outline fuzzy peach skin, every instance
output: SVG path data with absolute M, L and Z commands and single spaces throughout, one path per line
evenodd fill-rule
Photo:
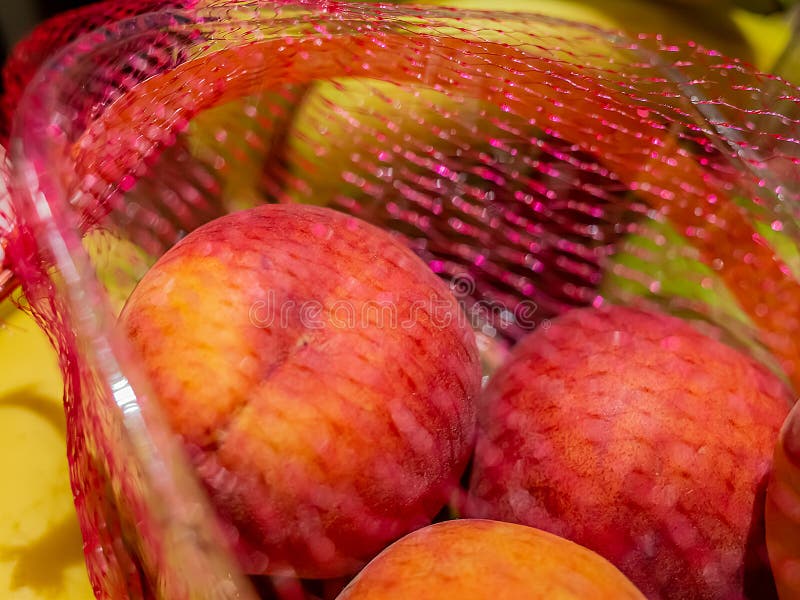
M 744 355 L 673 317 L 613 306 L 605 310 L 585 309 L 571 312 L 522 340 L 489 385 L 479 407 L 478 439 L 466 515 L 522 523 L 564 536 L 601 554 L 628 576 L 651 599 L 774 599 L 775 590 L 766 557 L 763 519 L 765 482 L 772 463 L 772 450 L 792 400 L 782 383 Z
M 267 205 L 222 217 L 196 230 L 167 252 L 137 285 L 121 315 L 121 326 L 140 355 L 154 390 L 176 431 L 182 436 L 200 476 L 220 514 L 246 571 L 259 574 L 288 573 L 314 579 L 353 573 L 391 541 L 429 522 L 453 493 L 474 444 L 475 398 L 481 382 L 476 340 L 447 285 L 396 238 L 356 218 L 324 208 L 296 205 Z
M 643 596 L 628 579 L 607 561 L 595 553 L 569 541 L 543 531 L 520 525 L 487 520 L 467 520 L 441 522 L 413 532 L 392 545 L 371 562 L 343 591 L 337 600 L 524 600 L 645 600 Z

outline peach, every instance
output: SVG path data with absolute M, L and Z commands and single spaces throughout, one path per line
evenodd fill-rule
M 610 563 L 595 553 L 569 541 L 543 531 L 521 525 L 487 520 L 458 520 L 439 523 L 416 531 L 396 542 L 374 559 L 341 593 L 337 600 L 434 600 L 447 599 L 470 600 L 536 600 L 605 600 L 645 599 L 635 586 Z
M 571 312 L 522 340 L 489 385 L 479 407 L 478 438 L 466 512 L 468 516 L 505 520 L 542 528 L 594 550 L 612 562 L 651 599 L 772 598 L 776 593 L 766 558 L 763 519 L 765 481 L 771 467 L 773 446 L 792 400 L 781 382 L 740 352 L 700 332 L 678 318 L 614 306 L 606 310 L 584 309 Z
M 333 577 L 354 572 L 391 541 L 430 522 L 452 494 L 474 445 L 475 401 L 481 383 L 475 337 L 449 287 L 395 237 L 356 218 L 329 209 L 296 205 L 268 205 L 224 216 L 190 233 L 152 267 L 134 290 L 121 315 L 121 326 L 139 355 L 154 392 L 174 429 L 179 433 L 248 573 L 288 574 L 314 578 Z

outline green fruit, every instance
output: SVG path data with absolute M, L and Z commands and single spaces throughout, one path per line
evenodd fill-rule
M 426 4 L 455 7 L 465 9 L 490 9 L 494 11 L 514 11 L 536 13 L 592 25 L 613 30 L 620 29 L 629 33 L 662 33 L 666 39 L 677 42 L 691 40 L 709 48 L 716 49 L 727 55 L 751 61 L 753 57 L 752 48 L 724 6 L 714 1 L 703 2 L 699 7 L 697 2 L 644 2 L 640 0 L 610 0 L 595 4 L 578 0 L 540 0 L 533 2 L 526 0 L 496 0 L 490 3 L 485 0 L 422 0 Z
M 84 248 L 88 254 L 99 281 L 106 290 L 114 314 L 118 314 L 136 285 L 155 261 L 155 258 L 149 255 L 138 246 L 130 241 L 117 236 L 108 230 L 96 229 L 87 233 L 82 240 Z
M 353 78 L 331 82 L 322 82 L 302 90 L 288 90 L 292 98 L 270 93 L 269 98 L 249 97 L 204 112 L 192 121 L 188 135 L 193 154 L 216 173 L 222 184 L 221 196 L 235 209 L 246 208 L 264 200 L 297 200 L 324 205 L 343 190 L 342 175 L 354 170 L 353 159 L 366 160 L 362 152 L 364 145 L 377 142 L 369 133 L 387 133 L 386 123 L 391 121 L 398 133 L 392 141 L 403 144 L 403 134 L 412 131 L 418 138 L 423 126 L 429 130 L 436 125 L 453 126 L 436 113 L 446 110 L 453 100 L 445 94 L 420 86 L 399 88 L 390 84 Z M 662 31 L 675 39 L 694 39 L 705 45 L 748 59 L 752 57 L 752 50 L 725 10 L 709 18 L 708 8 L 704 11 L 666 4 L 616 0 L 596 6 L 577 0 L 542 0 L 534 4 L 521 0 L 501 0 L 488 6 L 485 0 L 428 0 L 431 5 L 454 4 L 457 8 L 530 11 L 611 29 L 623 28 L 632 31 Z M 483 28 L 478 16 L 469 16 L 457 24 L 481 31 L 481 35 L 500 42 L 509 37 L 503 30 L 527 31 L 525 21 L 510 21 Z M 609 57 L 619 52 L 612 46 L 604 44 L 593 51 L 601 67 L 607 66 Z M 232 145 L 224 140 L 228 137 L 247 140 L 248 136 L 259 143 Z M 458 119 L 469 119 L 478 112 L 457 107 Z M 276 106 L 278 113 L 257 109 L 266 105 Z M 357 119 L 357 127 L 348 124 L 348 119 Z M 453 28 L 452 35 L 468 35 Z M 381 167 L 370 165 L 372 173 Z M 539 23 L 534 31 L 540 32 L 542 27 Z M 380 145 L 389 146 L 387 139 Z
M 693 320 L 710 321 L 725 331 L 729 343 L 744 348 L 778 373 L 776 362 L 758 342 L 755 325 L 739 305 L 735 297 L 715 271 L 701 257 L 698 251 L 666 220 L 660 218 L 642 221 L 636 225 L 636 231 L 619 244 L 617 253 L 609 260 L 599 292 L 604 299 L 612 304 L 635 305 L 643 301 L 661 306 L 668 312 Z M 795 277 L 800 276 L 800 253 L 793 239 L 787 234 L 774 230 L 769 223 L 757 221 L 752 225 L 789 268 Z
M 315 84 L 296 114 L 293 128 L 287 139 L 286 162 L 292 176 L 288 178 L 287 193 L 292 200 L 326 205 L 338 198 L 383 197 L 401 181 L 407 181 L 411 173 L 397 169 L 415 170 L 420 173 L 431 173 L 419 161 L 430 160 L 428 144 L 449 157 L 459 152 L 459 142 L 484 138 L 478 129 L 485 119 L 503 114 L 499 108 L 476 99 L 447 94 L 422 85 L 398 85 L 394 83 L 363 78 L 346 78 Z
M 739 307 L 734 297 L 709 266 L 702 262 L 698 251 L 665 220 L 646 220 L 636 225 L 636 233 L 629 235 L 619 246 L 607 269 L 603 284 L 600 289 L 602 295 L 613 303 L 629 303 L 639 297 L 662 301 L 673 300 L 687 310 L 701 312 L 703 306 L 713 306 L 729 318 L 744 324 L 750 323 L 748 317 Z
M 236 99 L 202 112 L 191 121 L 186 135 L 190 152 L 220 183 L 219 195 L 228 211 L 247 209 L 268 200 L 277 200 L 280 193 L 282 162 L 286 146 L 286 135 L 309 87 L 294 85 L 278 91 L 267 91 L 254 95 Z

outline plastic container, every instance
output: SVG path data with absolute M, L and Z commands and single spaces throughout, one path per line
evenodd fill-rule
M 795 387 L 800 381 L 798 210 L 797 88 L 697 45 L 677 46 L 646 35 L 635 40 L 589 27 L 539 16 L 321 2 L 295 5 L 245 1 L 196 3 L 193 7 L 161 9 L 110 23 L 75 40 L 40 69 L 18 106 L 10 140 L 16 229 L 6 249 L 33 310 L 58 347 L 65 376 L 71 476 L 92 583 L 99 598 L 254 598 L 253 582 L 239 573 L 201 488 L 164 420 L 130 345 L 115 329 L 116 316 L 131 290 L 153 262 L 187 232 L 220 215 L 264 202 L 305 202 L 333 206 L 396 232 L 449 283 L 477 330 L 487 375 L 516 340 L 571 308 L 612 303 L 649 306 L 684 318 L 750 353 Z

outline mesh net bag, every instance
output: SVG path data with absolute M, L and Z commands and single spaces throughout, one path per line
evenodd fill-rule
M 139 0 L 135 2 L 103 2 L 102 6 L 92 5 L 63 13 L 53 18 L 15 46 L 4 68 L 3 75 L 4 90 L 2 112 L 2 140 L 7 141 L 12 115 L 26 87 L 40 66 L 63 46 L 73 41 L 82 34 L 110 23 L 163 8 L 174 7 L 190 7 L 194 0 L 179 1 L 159 0 Z
M 234 514 L 218 520 L 208 499 L 222 493 L 207 473 L 196 480 L 197 452 L 174 439 L 137 351 L 115 325 L 121 309 L 150 266 L 187 234 L 218 217 L 262 204 L 307 204 L 329 207 L 389 230 L 448 284 L 476 333 L 485 375 L 491 374 L 519 339 L 574 308 L 619 304 L 656 309 L 682 318 L 752 356 L 794 388 L 800 383 L 798 208 L 798 88 L 697 44 L 674 45 L 657 36 L 629 37 L 540 15 L 325 2 L 107 2 L 67 14 L 43 27 L 16 49 L 4 73 L 8 93 L 3 108 L 10 134 L 13 229 L 6 239 L 7 260 L 33 311 L 58 349 L 65 378 L 70 472 L 91 581 L 98 598 L 333 597 L 345 580 L 301 581 L 291 560 L 276 572 L 263 567 L 272 557 L 253 555 L 237 565 L 243 538 Z M 779 442 L 767 514 L 773 570 L 782 593 L 799 592 L 792 560 L 800 557 L 797 514 L 800 453 L 797 418 L 789 416 Z M 734 567 L 722 588 L 703 582 L 703 590 L 740 589 L 747 573 Z

